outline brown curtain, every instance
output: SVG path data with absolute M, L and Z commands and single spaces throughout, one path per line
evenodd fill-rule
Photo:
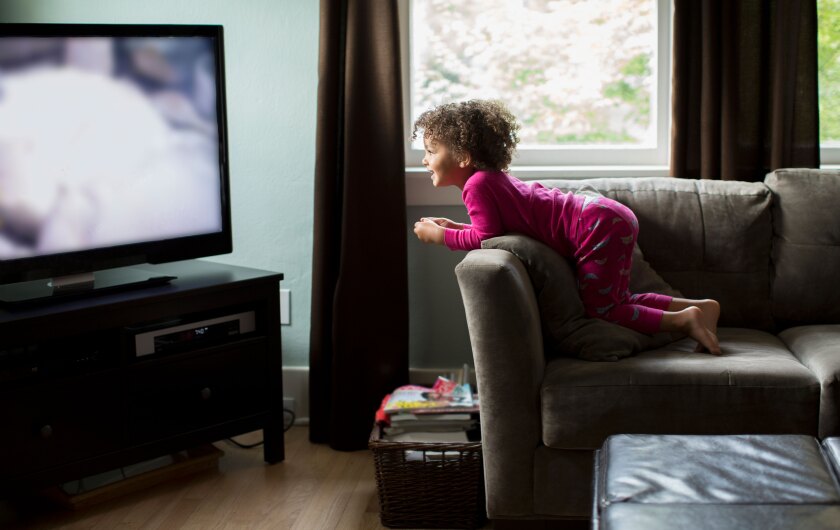
M 817 0 L 674 0 L 672 127 L 671 177 L 761 181 L 769 170 L 785 167 L 819 167 L 819 140 L 817 74 Z
M 310 349 L 310 440 L 341 450 L 366 449 L 377 408 L 385 394 L 408 381 L 408 307 L 404 144 L 397 2 L 372 0 L 321 0 L 320 50 L 315 185 L 312 303 Z

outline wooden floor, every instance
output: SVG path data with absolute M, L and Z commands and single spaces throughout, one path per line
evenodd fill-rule
M 226 453 L 219 461 L 219 470 L 204 471 L 192 476 L 176 480 L 77 512 L 56 508 L 45 501 L 31 498 L 0 501 L 0 528 L 65 529 L 115 529 L 119 528 L 190 529 L 383 529 L 379 522 L 372 454 L 368 451 L 337 452 L 324 445 L 309 443 L 307 427 L 293 427 L 286 435 L 286 460 L 271 467 L 263 463 L 261 448 L 246 450 L 224 441 L 214 444 Z M 258 432 L 236 438 L 243 444 L 258 441 L 262 434 Z

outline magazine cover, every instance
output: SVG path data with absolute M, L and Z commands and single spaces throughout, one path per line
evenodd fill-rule
M 457 392 L 447 395 L 429 388 L 419 388 L 415 386 L 401 387 L 392 392 L 384 408 L 384 412 L 388 414 L 403 412 L 408 412 L 416 414 L 452 412 L 478 412 L 477 397 L 470 392 L 468 383 L 464 392 Z

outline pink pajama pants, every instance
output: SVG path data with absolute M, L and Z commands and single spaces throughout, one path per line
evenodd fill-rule
M 585 203 L 580 216 L 577 236 L 574 242 L 578 287 L 582 301 L 588 315 L 606 320 L 646 334 L 658 333 L 663 313 L 671 303 L 673 297 L 654 293 L 632 294 L 628 291 L 633 249 L 638 235 L 638 222 L 632 211 L 621 203 L 607 198 L 585 196 Z

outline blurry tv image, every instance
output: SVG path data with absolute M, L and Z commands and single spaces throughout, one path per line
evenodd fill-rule
M 202 37 L 138 37 L 118 39 L 103 37 L 45 38 L 7 37 L 0 40 L 0 259 L 13 259 L 221 231 L 219 141 L 216 114 L 215 71 L 212 42 Z
M 0 24 L 0 285 L 91 272 L 145 263 L 161 263 L 231 252 L 231 233 L 224 84 L 224 54 L 222 26 L 146 25 Z

